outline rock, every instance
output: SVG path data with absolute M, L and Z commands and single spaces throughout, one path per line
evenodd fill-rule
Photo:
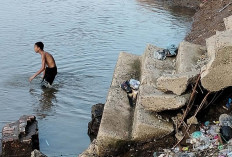
M 227 30 L 232 30 L 232 16 L 230 16 L 228 17 L 223 19 L 225 26 Z
M 204 55 L 206 52 L 206 47 L 204 46 L 199 45 L 190 43 L 186 41 L 182 41 L 179 45 L 177 57 L 176 62 L 176 69 L 177 73 L 182 73 L 199 70 L 199 72 L 201 67 L 198 67 L 197 64 L 198 60 L 200 60 L 203 54 Z
M 31 152 L 31 157 L 48 157 L 39 151 L 40 150 L 35 149 L 35 150 Z
M 196 117 L 189 117 L 191 118 L 187 119 L 187 123 L 188 125 L 193 124 L 198 124 L 198 121 Z
M 94 105 L 92 107 L 91 114 L 92 116 L 92 120 L 89 122 L 88 127 L 88 133 L 89 135 L 93 135 L 97 136 L 99 128 L 101 121 L 102 116 L 104 108 L 104 104 L 99 104 L 101 103 Z
M 199 73 L 198 71 L 193 71 L 195 72 L 189 72 L 181 74 L 167 75 L 162 76 L 157 79 L 157 89 L 161 90 L 165 92 L 172 92 L 177 95 L 182 95 L 186 90 L 189 84 L 194 83 L 196 80 Z
M 39 145 L 38 128 L 36 118 L 35 116 L 22 116 L 18 121 L 11 123 L 5 125 L 2 130 L 2 156 L 16 156 L 18 155 L 27 157 L 31 156 L 31 152 L 35 149 L 39 149 Z
M 232 57 L 231 53 L 232 49 L 232 39 L 231 41 L 232 35 L 232 31 L 230 30 L 226 30 L 228 31 L 219 32 L 215 35 L 207 39 L 206 40 L 207 51 L 209 59 L 210 59 L 207 65 L 202 68 L 202 72 L 201 77 L 202 86 L 209 91 L 219 91 L 229 86 L 232 86 L 232 72 L 231 68 L 232 64 Z

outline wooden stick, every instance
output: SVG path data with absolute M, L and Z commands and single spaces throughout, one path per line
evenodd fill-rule
M 206 95 L 197 109 L 193 117 L 196 117 L 197 113 L 200 111 L 204 104 L 208 96 L 211 92 L 208 92 Z M 179 140 L 175 146 L 172 147 L 174 148 L 182 141 L 188 132 L 188 130 L 189 130 L 193 120 L 192 118 L 191 122 L 186 130 L 185 134 L 184 135 L 180 141 Z
M 199 75 L 196 82 L 190 97 L 190 99 L 188 103 L 187 107 L 183 115 L 182 119 L 177 128 L 179 129 L 179 128 L 183 122 L 189 111 L 190 110 L 191 110 L 193 104 L 191 104 L 192 101 L 194 96 L 195 96 L 197 86 L 201 76 L 201 74 L 199 74 Z

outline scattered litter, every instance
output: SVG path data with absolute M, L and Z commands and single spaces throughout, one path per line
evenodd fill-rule
M 178 48 L 173 44 L 170 45 L 166 47 L 168 48 L 164 50 L 167 51 L 167 56 L 176 56 L 178 51 Z
M 227 114 L 222 114 L 221 116 L 220 114 L 219 121 L 220 126 L 230 126 L 231 128 L 232 124 L 232 116 L 231 116 Z
M 154 58 L 161 60 L 165 60 L 166 58 L 166 52 L 163 50 L 157 50 L 159 51 L 155 51 L 154 54 Z
M 204 123 L 199 124 L 200 129 L 195 131 L 191 133 L 188 139 L 186 139 L 186 144 L 183 146 L 179 145 L 177 148 L 177 146 L 168 150 L 166 149 L 161 153 L 156 152 L 152 155 L 155 157 L 165 156 L 166 157 L 190 157 L 205 156 L 205 152 L 206 153 L 210 156 L 221 157 L 232 157 L 232 130 L 231 126 L 232 122 L 232 116 L 226 114 L 221 114 L 218 122 L 217 120 L 212 122 L 208 121 L 202 122 Z M 180 131 L 176 133 L 176 138 L 182 139 L 183 133 Z M 192 116 L 190 119 L 193 118 Z
M 138 92 L 139 87 L 140 83 L 139 81 L 134 79 L 129 79 L 131 80 L 127 80 L 121 84 L 121 88 L 127 93 L 127 98 L 128 96 L 129 103 L 131 107 L 135 106 Z
M 129 84 L 132 89 L 137 90 L 139 89 L 140 82 L 134 79 L 130 79 Z

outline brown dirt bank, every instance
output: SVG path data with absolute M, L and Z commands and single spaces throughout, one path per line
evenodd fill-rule
M 229 16 L 232 15 L 232 4 L 220 12 L 219 11 L 228 4 L 230 3 L 230 0 L 202 0 L 202 2 L 197 9 L 197 12 L 194 14 L 192 28 L 190 32 L 186 37 L 185 40 L 196 44 L 205 45 L 205 39 L 217 33 L 215 32 L 217 31 L 221 31 L 225 30 L 223 19 L 224 18 Z M 184 1 L 183 4 L 185 4 Z

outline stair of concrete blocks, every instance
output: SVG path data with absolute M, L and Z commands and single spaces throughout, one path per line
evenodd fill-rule
M 155 113 L 166 110 L 172 110 L 177 109 L 185 105 L 189 98 L 189 94 L 185 92 L 189 84 L 194 82 L 200 72 L 202 72 L 201 79 L 203 87 L 210 91 L 217 91 L 228 86 L 232 86 L 232 73 L 231 69 L 232 65 L 231 60 L 232 62 L 232 16 L 224 19 L 226 31 L 218 32 L 213 36 L 206 40 L 206 47 L 194 44 L 184 41 L 179 44 L 178 53 L 177 57 L 171 58 L 167 57 L 165 61 L 154 59 L 154 52 L 161 49 L 150 44 L 147 46 L 143 55 L 139 56 L 123 52 L 119 56 L 114 72 L 111 86 L 109 90 L 98 135 L 86 151 L 79 156 L 83 157 L 91 155 L 104 156 L 108 150 L 110 151 L 122 147 L 129 141 L 143 141 L 152 138 L 162 137 L 174 131 L 172 123 L 161 119 Z M 141 83 L 137 100 L 136 106 L 134 109 L 130 107 L 126 93 L 119 87 L 122 82 L 131 78 L 131 72 L 133 71 L 131 64 L 138 60 L 141 62 L 140 77 L 140 81 Z
M 180 52 L 177 54 L 182 56 L 176 59 L 180 62 L 185 62 L 184 57 L 188 57 L 187 65 L 183 65 L 186 63 L 180 63 L 176 66 L 175 58 L 168 58 L 164 61 L 154 59 L 154 53 L 161 48 L 159 48 L 149 44 L 146 49 L 143 55 L 139 56 L 123 52 L 119 55 L 113 76 L 112 82 L 108 94 L 107 100 L 105 104 L 103 115 L 97 138 L 94 148 L 96 154 L 102 156 L 109 150 L 116 150 L 120 147 L 123 147 L 129 141 L 143 141 L 148 139 L 161 137 L 171 133 L 174 129 L 172 123 L 159 118 L 154 112 L 158 112 L 166 110 L 172 110 L 177 109 L 185 105 L 190 94 L 183 94 L 188 86 L 182 87 L 183 80 L 186 79 L 186 85 L 193 79 L 193 75 L 196 76 L 199 72 L 199 70 L 191 71 L 200 55 L 202 55 L 204 48 L 183 41 L 180 45 Z M 131 74 L 133 70 L 131 65 L 137 61 L 141 61 L 141 79 L 140 77 L 141 85 L 139 91 L 136 107 L 134 109 L 130 107 L 126 93 L 119 87 L 121 83 L 131 78 Z M 198 49 L 200 51 L 196 55 L 190 55 L 190 57 L 184 54 L 188 50 L 193 50 L 188 53 L 191 54 Z M 181 88 L 182 92 L 177 93 L 168 86 L 174 86 L 174 88 L 172 89 Z M 166 86 L 161 81 L 157 87 L 159 80 L 165 80 Z M 172 91 L 174 94 L 166 94 L 165 91 Z M 88 148 L 93 150 L 93 145 Z M 183 67 L 189 67 L 184 69 Z
M 172 110 L 177 109 L 185 105 L 189 98 L 189 93 L 185 93 L 186 90 L 189 83 L 192 83 L 197 77 L 200 71 L 200 67 L 197 63 L 202 56 L 205 52 L 205 47 L 193 44 L 184 41 L 180 43 L 177 57 L 167 57 L 165 61 L 158 60 L 153 57 L 154 52 L 161 49 L 152 45 L 148 45 L 142 57 L 141 78 L 141 82 L 140 91 L 135 109 L 133 125 L 132 134 L 132 140 L 145 140 L 151 138 L 159 138 L 168 134 L 173 131 L 173 127 L 172 123 L 158 118 L 158 116 L 153 113 L 168 110 Z
M 202 73 L 201 78 L 202 86 L 209 91 L 219 91 L 229 86 L 232 86 L 232 69 L 231 71 L 232 63 L 232 29 L 231 25 L 232 23 L 232 16 L 223 19 L 226 27 L 226 31 L 217 31 L 216 34 L 206 40 L 207 53 L 209 60 L 208 64 L 205 65 L 202 69 Z

